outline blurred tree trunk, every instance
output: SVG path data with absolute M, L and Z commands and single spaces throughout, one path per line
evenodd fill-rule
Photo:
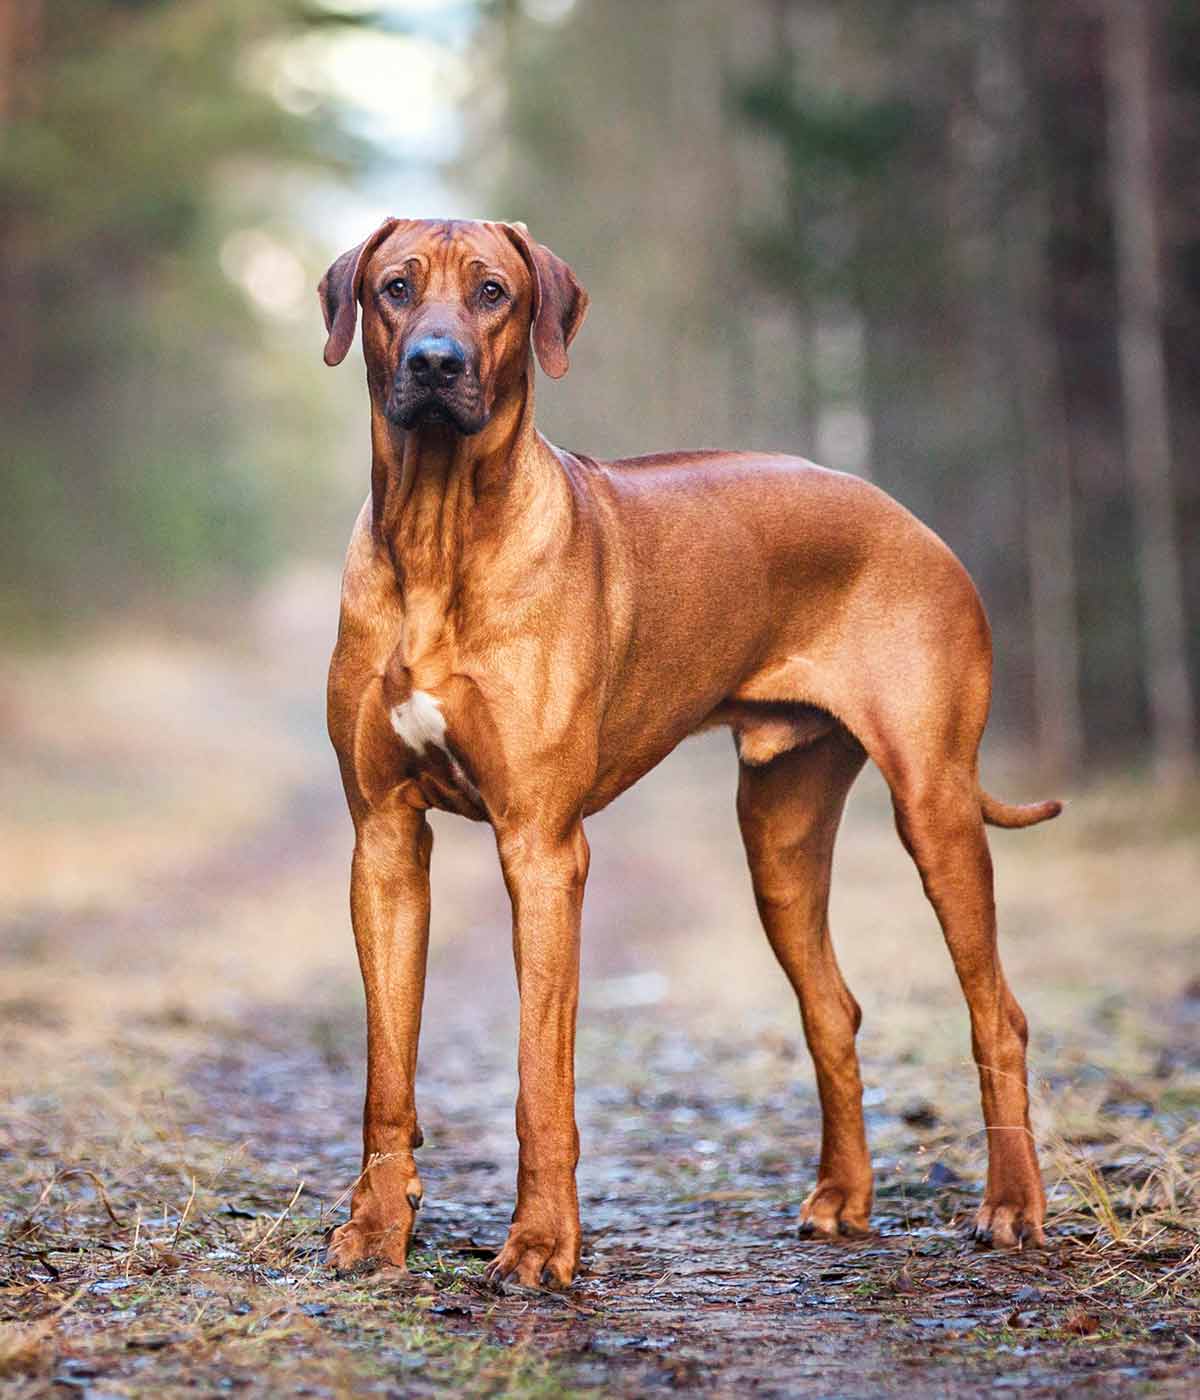
M 42 0 L 0 0 L 0 121 L 9 118 L 16 104 L 15 89 L 18 69 L 32 58 L 40 44 L 42 9 Z
M 798 372 L 794 410 L 801 455 L 811 459 L 817 456 L 817 433 L 821 407 L 817 367 L 816 314 L 809 288 L 796 284 L 788 300 L 797 352 Z M 792 28 L 793 0 L 768 0 L 771 23 L 772 52 L 767 55 L 767 62 L 778 64 L 780 71 L 795 76 L 797 69 L 797 55 Z M 796 180 L 791 178 L 785 196 L 786 218 L 797 239 L 802 240 L 806 224 L 806 215 Z
M 1081 693 L 1081 651 L 1074 544 L 1070 450 L 1058 349 L 1048 318 L 1047 221 L 1044 192 L 1035 188 L 1014 206 L 1012 218 L 1020 221 L 1020 236 L 1009 243 L 1016 327 L 1013 344 L 1024 449 L 1026 546 L 1029 570 L 1038 763 L 1048 778 L 1066 780 L 1079 773 L 1085 748 Z
M 1007 287 L 1007 360 L 1014 382 L 1024 486 L 1025 540 L 1029 577 L 1035 721 L 1039 766 L 1048 780 L 1068 780 L 1078 773 L 1083 758 L 1084 732 L 1081 693 L 1081 649 L 1074 550 L 1070 449 L 1060 359 L 1050 314 L 1051 290 L 1048 257 L 1049 222 L 1043 159 L 1032 110 L 1022 0 L 979 0 L 980 7 L 990 9 L 992 22 L 979 38 L 991 46 L 996 68 L 994 86 L 1003 96 L 1003 120 L 998 128 L 1005 147 L 1005 196 L 1001 207 L 1004 277 Z
M 0 239 L 0 292 L 5 310 L 6 334 L 11 350 L 0 373 L 0 402 L 16 407 L 30 395 L 35 381 L 33 353 L 35 317 L 37 313 L 35 280 L 22 255 L 26 241 L 25 220 L 9 210 Z M 0 0 L 0 125 L 15 119 L 28 107 L 34 85 L 30 77 L 42 43 L 42 0 Z
M 1194 696 L 1188 671 L 1181 563 L 1171 479 L 1169 409 L 1163 338 L 1162 293 L 1152 134 L 1151 54 L 1155 35 L 1162 31 L 1162 11 L 1158 0 L 1105 0 L 1105 35 L 1111 201 L 1116 245 L 1119 317 L 1118 342 L 1123 397 L 1125 450 L 1134 492 L 1154 765 L 1161 776 L 1174 777 L 1194 770 L 1196 761 Z

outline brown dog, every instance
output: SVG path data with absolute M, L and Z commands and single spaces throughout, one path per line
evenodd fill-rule
M 941 923 L 968 1005 L 990 1149 L 986 1192 L 975 1236 L 1007 1246 L 1041 1241 L 1044 1197 L 1027 1113 L 1025 1020 L 1005 981 L 997 951 L 990 859 L 983 823 L 1022 827 L 1057 814 L 1059 803 L 1009 807 L 980 790 L 976 754 L 990 703 L 989 625 L 970 579 L 944 543 L 868 482 L 782 455 L 681 452 L 607 464 L 557 450 L 535 431 L 531 344 L 545 373 L 560 378 L 589 300 L 566 264 L 517 225 L 389 220 L 331 266 L 320 286 L 331 366 L 347 355 L 361 302 L 373 449 L 371 488 L 348 549 L 338 640 L 329 677 L 329 723 L 356 832 L 350 904 L 369 1017 L 363 1172 L 329 1255 L 338 1268 L 375 1256 L 402 1267 L 422 1189 L 412 1152 L 421 1142 L 413 1094 L 428 939 L 431 806 L 492 823 L 511 904 L 520 1008 L 517 1206 L 492 1276 L 570 1284 L 580 1259 L 573 1069 L 582 899 L 589 861 L 584 822 L 700 728 L 730 725 L 740 760 L 738 811 L 760 913 L 770 942 L 798 997 L 824 1113 L 819 1179 L 803 1206 L 801 1231 L 830 1237 L 867 1230 L 872 1191 L 854 1039 L 861 1014 L 834 961 L 827 922 L 831 856 L 844 798 L 868 755 L 892 791 L 897 826 Z

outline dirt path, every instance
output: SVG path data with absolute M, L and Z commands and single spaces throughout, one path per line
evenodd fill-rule
M 485 1286 L 481 1267 L 503 1238 L 512 1201 L 515 1014 L 506 912 L 487 832 L 442 823 L 435 858 L 435 934 L 419 1084 L 426 1200 L 409 1277 L 331 1279 L 319 1257 L 357 1168 L 362 1020 L 344 909 L 347 832 L 309 691 L 315 666 L 301 649 L 286 664 L 190 658 L 183 669 L 201 679 L 181 742 L 204 748 L 205 807 L 186 823 L 187 790 L 111 761 L 121 744 L 95 709 L 73 756 L 51 747 L 15 695 L 31 820 L 71 858 L 61 887 L 6 869 L 9 912 L 1 944 L 4 1115 L 0 1177 L 0 1384 L 14 1395 L 557 1395 L 565 1393 L 819 1396 L 1193 1393 L 1200 1370 L 1200 1214 L 1197 1210 L 1200 997 L 1190 981 L 1196 804 L 1161 809 L 1132 789 L 1088 798 L 1076 833 L 997 849 L 1014 978 L 1032 1016 L 1052 1226 L 1047 1253 L 1003 1257 L 969 1247 L 961 1230 L 979 1196 L 983 1158 L 957 993 L 876 791 L 852 812 L 839 866 L 843 963 L 869 1014 L 863 1044 L 877 1196 L 874 1239 L 849 1247 L 798 1240 L 797 1206 L 816 1165 L 818 1110 L 792 1004 L 756 932 L 729 808 L 729 755 L 709 743 L 677 756 L 657 781 L 594 823 L 579 1052 L 580 1190 L 586 1243 L 580 1284 L 566 1297 Z M 149 853 L 140 872 L 115 873 L 44 794 L 63 789 L 104 808 L 111 838 Z M 166 773 L 178 744 L 155 727 L 179 699 L 139 701 Z M 1043 934 L 1049 909 L 1072 925 L 1049 952 Z M 267 723 L 273 735 L 267 764 L 253 734 Z M 1114 817 L 1142 803 L 1135 833 Z M 1118 956 L 1136 932 L 1142 957 Z
M 1053 1248 L 1043 1256 L 996 1256 L 966 1245 L 961 1226 L 978 1202 L 978 1187 L 936 1160 L 921 1174 L 884 1181 L 874 1220 L 880 1236 L 857 1247 L 813 1245 L 796 1237 L 798 1194 L 813 1169 L 818 1119 L 806 1075 L 779 1046 L 725 1037 L 716 1044 L 675 1018 L 613 1011 L 591 1014 L 581 1049 L 580 1121 L 585 1153 L 580 1178 L 586 1242 L 580 1285 L 566 1298 L 484 1287 L 477 1270 L 505 1236 L 513 1182 L 511 1018 L 478 1016 L 478 989 L 502 970 L 483 961 L 474 979 L 453 979 L 452 998 L 466 1013 L 440 1022 L 427 1037 L 422 1099 L 427 1144 L 421 1155 L 428 1204 L 415 1245 L 414 1276 L 408 1283 L 362 1281 L 368 1298 L 415 1301 L 445 1334 L 550 1358 L 557 1383 L 632 1397 L 672 1389 L 718 1394 L 881 1396 L 914 1387 L 921 1395 L 976 1395 L 987 1387 L 1056 1395 L 1088 1386 L 1103 1394 L 1135 1393 L 1148 1379 L 1183 1392 L 1196 1382 L 1196 1314 L 1190 1300 L 1170 1290 L 1170 1275 L 1189 1259 L 1189 1242 L 1177 1237 L 1135 1261 L 1120 1260 L 1124 1276 L 1096 1289 L 1095 1227 L 1061 1224 Z M 340 1030 L 321 1055 L 297 1051 L 284 1023 L 264 1048 L 195 1065 L 189 1080 L 211 1110 L 243 1100 L 232 1121 L 269 1158 L 308 1172 L 318 1199 L 330 1201 L 356 1169 L 351 1123 L 340 1140 L 330 1138 L 331 1121 L 358 1101 L 357 1037 Z M 354 1285 L 317 1280 L 323 1332 L 369 1348 L 361 1293 Z M 309 1265 L 317 1230 L 302 1245 Z

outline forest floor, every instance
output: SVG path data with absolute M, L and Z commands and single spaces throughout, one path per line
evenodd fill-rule
M 13 1397 L 470 1395 L 955 1396 L 1196 1394 L 1200 1368 L 1200 796 L 1114 780 L 1082 792 L 1057 824 L 993 838 L 1006 966 L 1031 1022 L 1035 1118 L 1049 1194 L 1048 1249 L 1008 1255 L 976 1249 L 963 1233 L 980 1195 L 985 1156 L 964 1012 L 946 953 L 873 777 L 851 799 L 835 872 L 833 928 L 844 970 L 866 1013 L 860 1041 L 877 1186 L 873 1239 L 839 1246 L 798 1239 L 798 1204 L 813 1179 L 820 1122 L 794 1003 L 758 929 L 732 810 L 734 762 L 726 735 L 693 741 L 588 828 L 592 846 L 578 1064 L 584 1262 L 569 1294 L 489 1288 L 481 1270 L 505 1235 L 514 1177 L 515 1007 L 507 911 L 489 832 L 453 818 L 435 822 L 433 946 L 419 1081 L 426 1200 L 407 1276 L 333 1278 L 321 1257 L 358 1169 L 363 1016 L 345 905 L 350 832 L 321 725 L 321 693 L 331 584 L 321 575 L 268 597 L 231 643 L 113 637 L 83 652 L 10 664 L 0 684 L 0 780 L 8 796 L 0 824 L 0 1391 Z M 1013 800 L 1046 796 L 993 755 L 988 786 Z

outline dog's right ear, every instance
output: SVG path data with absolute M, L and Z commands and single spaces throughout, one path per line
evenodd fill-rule
M 366 240 L 339 256 L 330 266 L 321 280 L 318 291 L 328 336 L 324 352 L 324 362 L 330 366 L 340 364 L 348 352 L 354 337 L 364 271 L 373 252 L 399 225 L 401 220 L 389 217 Z

